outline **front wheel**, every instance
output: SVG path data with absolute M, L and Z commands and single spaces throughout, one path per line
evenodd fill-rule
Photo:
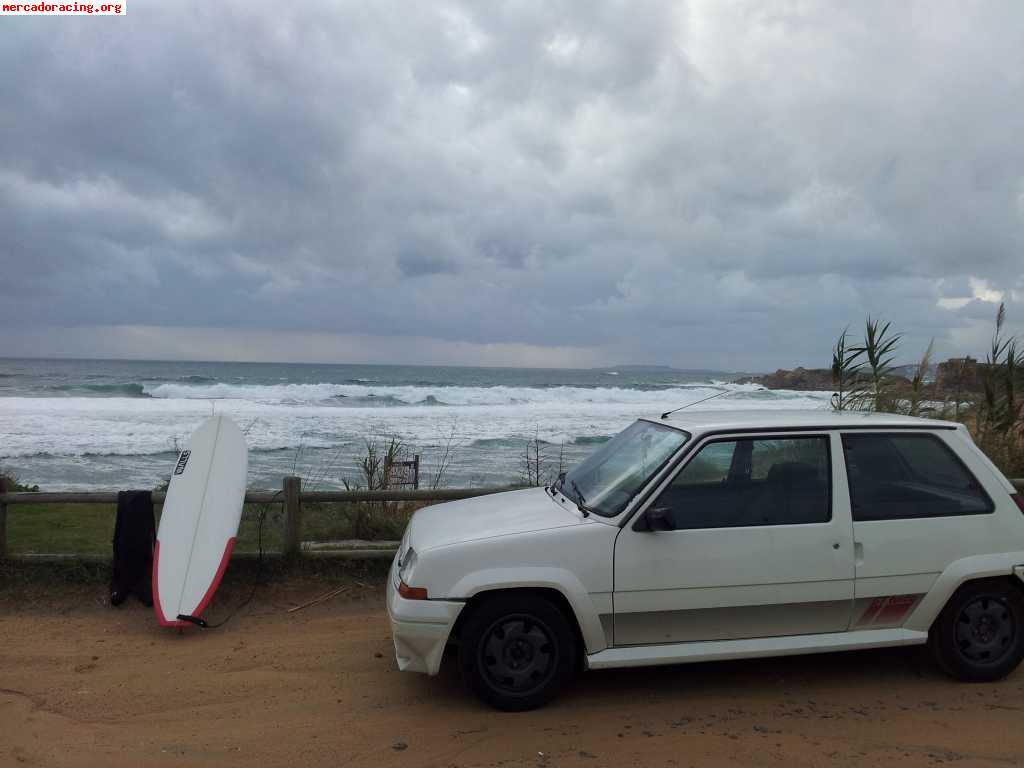
M 1024 595 L 1012 585 L 998 580 L 968 582 L 953 595 L 931 629 L 929 644 L 938 665 L 955 678 L 972 682 L 985 682 L 1000 679 L 1015 669 L 1024 656 Z
M 534 596 L 501 595 L 486 601 L 470 616 L 462 629 L 459 662 L 464 680 L 479 698 L 496 708 L 507 711 L 522 711 L 536 708 L 550 701 L 572 677 L 578 658 L 577 642 L 571 626 L 563 612 L 549 600 Z

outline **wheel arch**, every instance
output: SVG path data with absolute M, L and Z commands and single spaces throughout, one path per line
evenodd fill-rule
M 512 588 L 498 588 L 480 591 L 467 601 L 451 630 L 452 638 L 459 638 L 466 621 L 483 605 L 489 600 L 506 595 L 526 596 L 533 596 L 547 600 L 556 606 L 566 618 L 580 648 L 582 653 L 586 647 L 578 619 L 564 594 L 552 587 L 514 587 Z
M 591 654 L 605 649 L 607 644 L 599 613 L 590 595 L 583 587 L 574 574 L 558 569 L 544 569 L 513 574 L 505 570 L 495 573 L 482 572 L 467 575 L 457 586 L 466 603 L 453 627 L 451 636 L 456 639 L 466 619 L 486 600 L 502 594 L 531 594 L 548 599 L 564 612 L 575 632 L 583 654 Z
M 995 576 L 969 579 L 962 583 L 952 595 L 930 629 L 928 644 L 934 659 L 942 670 L 956 679 L 968 682 L 989 682 L 1003 678 L 1016 668 L 1024 655 L 1024 636 L 1021 631 L 1020 621 L 1024 611 L 1024 584 L 1015 576 Z M 995 601 L 985 599 L 998 596 Z M 1015 613 L 1015 618 L 1010 618 L 1010 613 Z
M 1012 583 L 1024 593 L 1024 552 L 1011 552 L 973 556 L 954 561 L 941 573 L 905 623 L 905 629 L 928 632 L 949 601 L 961 587 L 968 583 L 992 579 L 1002 579 Z

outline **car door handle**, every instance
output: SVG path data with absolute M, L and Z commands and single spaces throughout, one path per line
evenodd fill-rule
M 835 550 L 841 549 L 840 548 L 840 544 L 839 542 L 835 542 L 832 544 L 832 548 Z

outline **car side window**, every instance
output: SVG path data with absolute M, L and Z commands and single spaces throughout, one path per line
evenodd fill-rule
M 718 528 L 818 523 L 831 520 L 829 439 L 825 436 L 754 439 L 720 440 L 705 444 L 657 498 L 653 506 L 668 509 L 676 529 Z
M 842 439 L 850 489 L 853 517 L 854 521 L 870 521 L 992 513 L 994 505 L 975 478 L 949 447 L 936 436 L 928 434 L 870 434 L 843 434 Z
M 727 480 L 735 451 L 736 442 L 718 442 L 704 446 L 700 451 L 687 465 L 687 483 L 692 485 L 706 483 L 721 483 Z

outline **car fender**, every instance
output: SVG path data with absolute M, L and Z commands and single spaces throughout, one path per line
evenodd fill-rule
M 904 625 L 907 630 L 928 631 L 935 619 L 958 588 L 966 582 L 984 578 L 1015 576 L 1024 581 L 1024 551 L 969 556 L 952 562 L 939 576 L 929 591 L 913 611 Z
M 565 569 L 550 567 L 503 567 L 475 571 L 465 574 L 453 586 L 450 595 L 466 600 L 486 591 L 525 588 L 544 588 L 557 590 L 565 598 L 574 614 L 582 635 L 586 653 L 591 654 L 605 649 L 607 645 L 600 618 L 601 612 L 611 614 L 611 595 L 607 595 L 609 603 L 600 611 L 593 598 L 574 573 Z

